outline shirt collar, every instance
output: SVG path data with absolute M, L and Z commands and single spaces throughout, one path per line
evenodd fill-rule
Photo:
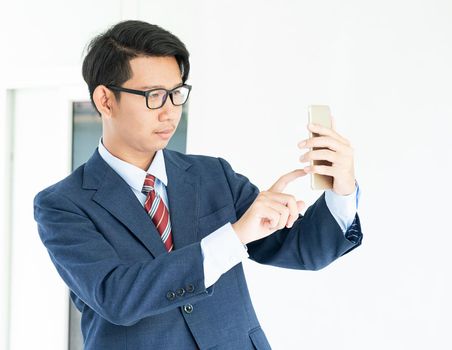
M 99 144 L 98 149 L 101 156 L 114 171 L 124 179 L 129 186 L 140 192 L 141 192 L 145 178 L 147 173 L 153 175 L 167 187 L 167 177 L 165 164 L 163 151 L 161 149 L 157 151 L 151 164 L 146 172 L 140 168 L 116 157 L 107 150 L 103 144 L 102 137 L 99 140 Z

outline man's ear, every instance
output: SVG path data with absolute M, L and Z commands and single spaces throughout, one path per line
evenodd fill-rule
M 112 113 L 112 107 L 115 101 L 115 97 L 112 91 L 104 85 L 98 85 L 95 89 L 93 93 L 93 100 L 95 104 L 97 109 L 98 109 L 102 116 L 110 117 Z

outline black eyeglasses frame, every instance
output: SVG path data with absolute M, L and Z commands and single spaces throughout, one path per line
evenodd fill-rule
M 116 91 L 129 93 L 146 97 L 146 105 L 148 109 L 153 110 L 161 108 L 166 102 L 168 95 L 171 101 L 174 106 L 180 106 L 185 104 L 188 100 L 192 87 L 191 85 L 187 84 L 182 84 L 177 86 L 170 90 L 163 88 L 157 88 L 149 90 L 138 90 L 121 87 L 113 85 L 106 85 L 106 87 L 112 90 Z M 164 99 L 163 97 L 162 103 L 159 107 L 151 108 L 148 102 L 148 97 L 150 93 L 159 90 L 164 90 L 165 92 Z M 174 104 L 172 92 L 182 87 L 188 88 L 188 92 L 187 97 L 184 103 L 180 104 Z

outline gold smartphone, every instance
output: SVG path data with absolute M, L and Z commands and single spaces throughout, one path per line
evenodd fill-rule
M 332 128 L 331 114 L 329 106 L 325 105 L 310 105 L 308 108 L 308 119 L 309 123 L 318 124 L 328 128 Z M 334 178 L 331 176 L 320 174 L 315 173 L 311 173 L 311 188 L 314 190 L 318 190 L 329 189 L 333 188 L 333 182 Z M 330 166 L 333 164 L 331 162 L 324 160 L 311 160 L 310 166 L 315 165 L 326 165 Z M 317 133 L 313 133 L 309 130 L 310 138 L 321 136 Z M 326 147 L 313 147 L 312 150 L 329 149 Z

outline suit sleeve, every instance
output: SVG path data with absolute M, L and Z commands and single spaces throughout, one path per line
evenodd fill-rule
M 349 252 L 361 244 L 362 236 L 360 221 L 357 212 L 352 224 L 344 234 L 341 228 L 327 207 L 325 200 L 325 192 L 306 210 L 305 215 L 300 214 L 291 228 L 285 227 L 264 238 L 247 243 L 249 258 L 259 263 L 286 268 L 308 270 L 318 270 L 325 267 L 339 257 Z M 222 166 L 232 194 L 238 220 L 254 201 L 260 192 L 258 188 L 250 182 L 248 178 L 238 173 L 234 172 L 229 163 L 222 158 L 218 158 Z
M 63 194 L 48 189 L 39 193 L 34 199 L 34 215 L 38 225 L 38 232 L 58 272 L 70 289 L 84 302 L 107 321 L 119 325 L 132 325 L 144 318 L 174 309 L 188 302 L 192 303 L 212 295 L 214 286 L 205 289 L 201 246 L 198 242 L 156 257 L 132 263 L 125 263 L 118 256 L 114 248 L 96 228 L 92 221 L 79 207 Z M 175 294 L 184 287 L 184 295 Z

